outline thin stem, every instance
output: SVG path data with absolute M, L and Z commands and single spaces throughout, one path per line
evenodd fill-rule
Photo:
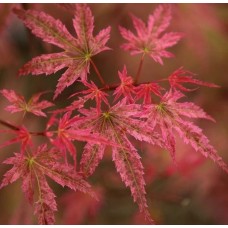
M 106 84 L 99 71 L 92 59 L 90 59 L 90 61 L 98 77 L 103 85 L 104 86 L 106 86 Z
M 114 84 L 110 85 L 106 85 L 105 87 L 100 88 L 100 90 L 110 91 L 114 90 L 119 86 L 121 85 L 119 84 Z
M 0 119 L 0 124 L 2 124 L 2 125 L 7 127 L 13 130 L 18 131 L 20 130 L 20 128 L 9 123 L 5 121 Z
M 135 80 L 135 84 L 137 84 L 138 80 L 139 80 L 142 68 L 144 60 L 145 54 L 144 52 L 143 55 L 141 57 L 138 69 Z
M 121 85 L 119 84 L 114 84 L 110 85 L 106 85 L 106 86 L 102 88 L 98 88 L 101 90 L 106 91 L 110 91 L 114 90 L 119 86 Z M 133 84 L 134 86 L 138 86 L 144 84 L 148 84 L 152 82 L 148 81 L 146 82 L 136 83 L 135 81 Z M 162 79 L 154 81 L 153 80 L 154 83 L 159 82 L 168 81 L 168 79 Z
M 43 132 L 29 132 L 30 135 L 37 136 L 45 136 L 46 137 L 47 136 L 45 131 Z
M 15 131 L 20 131 L 20 127 L 16 126 L 5 121 L 0 119 L 0 124 L 2 124 L 2 125 Z M 45 131 L 43 132 L 30 132 L 28 133 L 34 136 L 46 136 L 46 132 Z

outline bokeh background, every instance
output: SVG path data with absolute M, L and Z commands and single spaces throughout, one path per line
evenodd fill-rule
M 224 160 L 228 163 L 228 57 L 228 4 L 172 4 L 173 12 L 173 19 L 168 30 L 186 33 L 184 39 L 169 51 L 175 54 L 175 58 L 164 60 L 164 67 L 156 63 L 151 59 L 146 57 L 140 81 L 149 81 L 164 78 L 181 66 L 195 73 L 198 79 L 218 84 L 222 87 L 218 89 L 202 87 L 188 94 L 186 99 L 195 102 L 217 120 L 216 124 L 201 120 L 197 122 Z M 145 173 L 147 196 L 150 211 L 157 224 L 228 224 L 228 176 L 211 161 L 204 158 L 195 152 L 188 146 L 177 140 L 177 157 L 178 167 L 174 166 L 167 151 L 136 142 L 145 168 Z M 19 78 L 16 76 L 19 68 L 26 62 L 37 55 L 59 51 L 57 47 L 43 42 L 30 33 L 21 22 L 10 10 L 14 7 L 21 7 L 25 9 L 31 9 L 42 10 L 63 21 L 71 33 L 75 35 L 72 24 L 73 12 L 57 4 L 0 4 L 0 88 L 13 89 L 28 98 L 33 94 L 45 90 L 54 91 L 58 78 L 63 71 L 50 76 L 27 76 Z M 137 207 L 133 202 L 130 192 L 121 181 L 111 160 L 111 151 L 106 151 L 105 157 L 93 176 L 89 179 L 100 198 L 98 202 L 83 194 L 70 191 L 62 188 L 50 181 L 52 187 L 57 196 L 58 210 L 56 214 L 57 224 L 145 224 L 144 218 L 137 212 Z M 113 49 L 96 56 L 94 59 L 102 75 L 107 83 L 118 83 L 117 71 L 122 69 L 124 64 L 126 64 L 129 74 L 135 76 L 140 60 L 140 56 L 131 56 L 119 48 L 123 41 L 118 30 L 119 24 L 133 30 L 129 14 L 132 13 L 146 21 L 149 15 L 158 4 L 89 4 L 95 17 L 95 33 L 108 25 L 112 26 L 111 37 L 107 45 Z M 36 220 L 20 189 L 20 181 L 0 190 L 0 224 L 35 224 Z M 16 124 L 21 124 L 21 116 L 16 114 L 10 115 L 4 111 L 6 100 L 1 96 L 0 101 L 0 118 Z M 63 107 L 70 102 L 66 98 L 74 92 L 80 89 L 80 84 L 75 83 L 66 90 L 55 102 L 58 107 Z M 42 130 L 47 120 L 28 115 L 25 120 L 30 130 Z M 0 150 L 0 162 L 18 150 L 19 145 L 13 145 Z M 9 167 L 0 163 L 0 179 Z M 0 138 L 1 143 L 11 136 L 1 133 Z M 95 73 L 91 70 L 91 79 L 99 83 L 96 78 Z M 78 144 L 79 158 L 83 144 Z M 52 94 L 47 94 L 46 98 L 52 99 Z M 1 125 L 0 129 L 5 129 Z

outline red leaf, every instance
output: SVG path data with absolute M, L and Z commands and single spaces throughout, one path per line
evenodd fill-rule
M 99 114 L 101 110 L 101 106 L 102 100 L 105 104 L 109 105 L 108 102 L 107 98 L 108 94 L 102 91 L 97 87 L 93 81 L 92 80 L 89 84 L 87 81 L 82 81 L 82 82 L 85 86 L 89 88 L 89 89 L 78 92 L 70 96 L 71 97 L 81 94 L 86 95 L 78 99 L 83 100 L 83 104 L 90 99 L 92 100 L 95 99 L 96 103 L 97 111 Z M 74 103 L 70 106 L 74 107 L 75 105 Z M 76 104 L 78 104 L 77 102 L 76 100 Z
M 151 82 L 152 83 L 148 83 L 142 84 L 140 85 L 135 88 L 136 94 L 136 99 L 144 98 L 143 99 L 143 103 L 146 104 L 150 104 L 152 102 L 151 99 L 151 93 L 152 93 L 160 97 L 162 96 L 160 91 L 163 89 L 163 88 L 159 86 L 159 84 Z
M 0 145 L 0 148 L 10 145 L 14 143 L 20 142 L 21 144 L 21 153 L 25 153 L 24 152 L 27 146 L 32 146 L 31 134 L 29 132 L 23 125 L 22 127 L 18 127 L 18 129 L 12 130 L 5 130 L 2 132 L 10 132 L 16 134 L 16 137 L 7 141 Z
M 134 94 L 135 93 L 134 88 L 134 81 L 132 77 L 128 75 L 127 70 L 125 64 L 122 72 L 118 71 L 118 74 L 121 81 L 120 85 L 115 89 L 114 94 L 115 95 L 114 102 L 122 96 L 126 98 L 129 103 L 134 103 L 134 98 L 133 100 L 132 94 Z
M 189 89 L 183 86 L 182 84 L 185 83 L 195 84 L 203 86 L 218 88 L 221 87 L 215 84 L 201 81 L 193 78 L 194 74 L 191 72 L 183 69 L 183 67 L 180 67 L 180 68 L 173 72 L 168 78 L 170 85 L 173 88 L 177 88 L 184 91 L 191 91 L 196 89 Z
M 76 149 L 73 143 L 72 143 L 74 140 L 88 142 L 96 144 L 108 144 L 110 143 L 106 138 L 102 136 L 98 133 L 92 133 L 90 128 L 89 126 L 85 127 L 81 127 L 82 123 L 85 121 L 84 118 L 78 116 L 70 117 L 72 112 L 68 112 L 63 115 L 63 117 L 58 120 L 56 118 L 52 119 L 48 125 L 48 129 L 47 133 L 50 137 L 49 138 L 52 143 L 64 154 L 66 161 L 67 159 L 66 152 L 68 151 L 73 158 L 76 166 Z M 58 129 L 52 132 L 49 128 L 56 124 L 58 124 Z

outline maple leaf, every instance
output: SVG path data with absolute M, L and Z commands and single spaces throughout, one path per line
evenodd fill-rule
M 0 187 L 1 188 L 6 186 L 11 183 L 15 182 L 17 179 L 22 178 L 22 190 L 27 198 L 32 205 L 33 203 L 34 189 L 35 181 L 37 181 L 38 191 L 39 197 L 38 195 L 38 200 L 35 204 L 35 212 L 38 216 L 38 220 L 39 224 L 54 224 L 54 213 L 57 209 L 56 203 L 54 199 L 54 195 L 47 183 L 43 173 L 38 170 L 35 170 L 32 165 L 33 161 L 32 159 L 21 154 L 15 154 L 15 156 L 8 159 L 2 163 L 13 165 L 13 168 L 8 171 L 4 174 L 4 178 Z
M 124 50 L 129 51 L 133 55 L 142 53 L 143 55 L 147 54 L 158 63 L 163 64 L 162 57 L 168 58 L 173 57 L 173 54 L 167 51 L 166 52 L 166 48 L 174 46 L 183 36 L 181 33 L 173 32 L 166 33 L 162 35 L 161 34 L 166 30 L 170 23 L 171 17 L 171 10 L 169 5 L 158 5 L 153 14 L 149 15 L 147 27 L 142 20 L 133 15 L 131 16 L 133 23 L 135 29 L 138 35 L 133 34 L 131 31 L 124 28 L 120 26 L 119 29 L 122 36 L 127 42 L 121 46 Z
M 71 97 L 82 94 L 86 96 L 80 97 L 80 98 L 79 102 L 81 100 L 83 100 L 83 104 L 90 99 L 92 100 L 95 99 L 96 103 L 97 110 L 98 114 L 101 110 L 101 104 L 102 100 L 105 104 L 109 105 L 108 102 L 107 98 L 108 94 L 102 91 L 97 87 L 93 81 L 92 81 L 89 83 L 85 81 L 82 81 L 82 83 L 89 89 L 74 93 L 74 94 L 69 97 Z M 78 103 L 76 100 L 70 107 L 71 108 L 75 107 L 79 108 Z
M 48 184 L 45 176 L 49 177 L 62 186 L 66 186 L 70 188 L 75 191 L 78 190 L 89 194 L 94 197 L 95 196 L 90 187 L 90 186 L 79 174 L 75 172 L 74 167 L 61 162 L 62 158 L 61 153 L 54 148 L 48 149 L 46 144 L 44 144 L 37 148 L 37 149 L 32 155 L 28 155 L 16 153 L 13 157 L 7 159 L 2 163 L 13 165 L 11 169 L 5 173 L 0 188 L 7 186 L 9 184 L 14 182 L 20 178 L 22 178 L 22 189 L 26 197 L 30 202 L 32 204 L 34 204 L 34 213 L 37 215 L 39 224 L 54 224 L 55 219 L 54 216 L 54 211 L 58 210 L 55 200 L 55 195 L 51 189 Z M 37 187 L 37 197 L 38 199 L 35 203 L 33 199 L 34 194 L 35 184 Z
M 63 68 L 68 68 L 59 80 L 57 86 L 54 97 L 55 98 L 67 87 L 74 83 L 78 79 L 86 80 L 90 65 L 91 57 L 109 48 L 105 46 L 109 38 L 110 31 L 111 27 L 101 30 L 95 37 L 93 36 L 94 20 L 90 8 L 84 4 L 77 4 L 75 8 L 75 16 L 73 20 L 73 25 L 77 35 L 77 39 L 70 34 L 63 23 L 59 20 L 54 19 L 53 17 L 43 12 L 39 12 L 34 10 L 29 10 L 25 11 L 20 9 L 14 9 L 14 12 L 32 32 L 33 34 L 47 42 L 57 46 L 65 50 L 62 52 L 42 55 L 34 58 L 23 66 L 19 71 L 19 75 L 24 75 L 31 74 L 35 75 L 44 74 L 49 75 L 58 71 Z
M 116 88 L 113 94 L 115 95 L 114 101 L 115 101 L 122 96 L 126 98 L 129 103 L 134 103 L 134 99 L 131 95 L 135 93 L 134 88 L 134 81 L 132 77 L 128 75 L 126 66 L 124 65 L 122 72 L 118 71 L 118 74 L 121 81 L 120 85 Z
M 149 105 L 144 113 L 141 117 L 144 118 L 148 118 L 148 124 L 153 128 L 158 125 L 161 130 L 163 139 L 164 139 L 170 149 L 171 155 L 175 161 L 175 144 L 174 129 L 178 134 L 183 139 L 184 143 L 189 144 L 197 151 L 201 153 L 206 157 L 208 157 L 220 166 L 224 171 L 228 172 L 228 168 L 221 158 L 217 153 L 213 146 L 211 146 L 207 137 L 203 134 L 201 129 L 189 120 L 184 119 L 184 117 L 191 118 L 202 118 L 214 121 L 214 119 L 207 114 L 199 107 L 193 103 L 189 102 L 185 102 L 181 103 L 177 101 L 184 96 L 181 92 L 169 90 L 163 97 L 160 104 L 153 104 Z
M 36 214 L 38 218 L 38 223 L 42 225 L 51 225 L 55 223 L 54 212 L 55 211 L 57 211 L 57 205 L 55 201 L 55 195 L 52 190 L 49 186 L 44 175 L 41 171 L 38 170 L 33 172 L 35 172 L 36 179 L 39 190 L 39 199 L 35 202 L 34 209 L 34 214 Z
M 135 99 L 137 100 L 141 98 L 143 98 L 143 103 L 146 104 L 150 104 L 152 102 L 151 97 L 151 93 L 152 93 L 160 97 L 162 96 L 160 91 L 163 89 L 158 83 L 150 82 L 152 83 L 144 83 L 140 85 L 135 88 L 136 95 Z
M 136 140 L 147 142 L 153 145 L 165 146 L 164 145 L 158 134 L 145 122 L 134 117 L 141 109 L 141 105 L 135 104 L 128 104 L 125 98 L 114 106 L 109 108 L 109 110 L 98 115 L 94 113 L 93 109 L 88 110 L 84 109 L 79 111 L 84 115 L 90 117 L 90 119 L 85 119 L 84 124 L 91 127 L 94 131 L 99 133 L 107 137 L 119 146 L 112 145 L 113 157 L 117 170 L 126 186 L 130 187 L 131 192 L 135 202 L 139 205 L 140 211 L 144 214 L 146 219 L 153 223 L 148 211 L 145 195 L 145 190 L 144 186 L 145 184 L 143 176 L 143 170 L 139 155 L 138 155 L 136 150 L 130 142 L 127 135 L 132 135 Z M 80 170 L 87 176 L 91 175 L 102 159 L 105 150 L 104 146 L 87 144 L 83 152 L 80 165 Z
M 97 144 L 104 144 L 111 143 L 105 137 L 101 137 L 99 133 L 91 133 L 91 132 L 90 128 L 84 128 L 80 127 L 85 118 L 82 119 L 80 116 L 75 116 L 71 118 L 71 116 L 72 112 L 66 112 L 63 116 L 63 117 L 59 119 L 55 118 L 55 116 L 52 117 L 47 125 L 47 133 L 46 133 L 49 137 L 50 141 L 64 154 L 66 159 L 66 153 L 68 150 L 70 154 L 73 158 L 76 167 L 76 153 L 77 155 L 76 149 L 73 143 L 74 140 L 89 142 Z M 58 128 L 57 130 L 49 130 L 50 128 L 56 124 L 57 122 Z
M 99 144 L 95 144 L 87 143 L 84 147 L 82 157 L 80 161 L 80 171 L 84 177 L 88 177 L 93 174 L 96 168 L 99 164 L 103 157 L 106 146 L 107 145 Z
M 84 125 L 96 132 L 100 132 L 103 135 L 105 131 L 110 128 L 108 120 L 111 118 L 114 125 L 115 124 L 119 132 L 124 132 L 129 134 L 133 136 L 136 140 L 147 142 L 152 144 L 161 146 L 163 144 L 161 140 L 159 140 L 159 136 L 155 131 L 151 135 L 152 128 L 148 126 L 146 122 L 137 118 L 141 113 L 142 106 L 138 104 L 127 104 L 127 99 L 125 98 L 117 103 L 115 106 L 110 107 L 108 111 L 97 114 L 93 108 L 87 109 L 82 109 L 78 110 L 87 118 L 82 119 L 82 126 Z M 117 145 L 111 145 L 111 141 L 110 144 L 112 147 Z
M 183 86 L 182 84 L 185 83 L 195 84 L 198 85 L 217 88 L 221 87 L 215 84 L 201 81 L 193 78 L 194 74 L 191 72 L 183 69 L 183 67 L 180 67 L 180 68 L 173 72 L 168 78 L 171 88 L 178 88 L 179 90 L 186 91 L 191 91 L 196 89 L 189 89 Z
M 32 141 L 30 132 L 23 126 L 19 127 L 17 127 L 13 126 L 15 129 L 11 130 L 1 130 L 1 132 L 6 132 L 4 133 L 9 132 L 17 135 L 16 136 L 16 137 L 9 140 L 0 145 L 0 149 L 1 148 L 5 147 L 14 143 L 21 142 L 21 153 L 24 153 L 26 149 L 27 146 L 32 146 Z M 12 125 L 9 124 L 10 127 L 12 127 Z
M 139 205 L 139 210 L 143 213 L 146 220 L 153 224 L 154 222 L 151 218 L 150 214 L 147 208 L 147 201 L 145 195 L 146 194 L 144 186 L 145 186 L 145 182 L 143 176 L 144 173 L 142 164 L 140 160 L 140 157 L 134 147 L 127 138 L 126 135 L 121 135 L 121 137 L 119 137 L 117 132 L 116 131 L 115 137 L 118 142 L 124 146 L 121 148 L 113 147 L 113 161 L 115 162 L 116 168 L 126 186 L 130 188 L 134 201 Z
M 4 89 L 0 91 L 0 92 L 12 105 L 7 106 L 5 109 L 7 111 L 12 112 L 10 113 L 22 112 L 26 113 L 27 112 L 33 113 L 34 115 L 46 117 L 46 114 L 41 110 L 48 108 L 52 106 L 54 106 L 54 104 L 50 102 L 45 100 L 39 101 L 40 98 L 45 92 L 38 93 L 32 96 L 28 102 L 26 102 L 23 96 L 18 94 L 14 91 L 12 90 L 8 90 Z

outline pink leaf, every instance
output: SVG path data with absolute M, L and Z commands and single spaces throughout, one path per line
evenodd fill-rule
M 120 85 L 115 89 L 114 94 L 115 95 L 114 102 L 122 96 L 124 96 L 127 100 L 130 103 L 134 103 L 134 98 L 133 100 L 132 94 L 134 94 L 135 93 L 134 88 L 134 82 L 132 77 L 127 74 L 127 70 L 125 64 L 121 73 L 119 70 L 118 74 L 121 81 Z
M 20 162 L 22 158 L 22 155 L 20 154 L 15 154 L 15 157 L 8 158 L 8 159 L 3 162 L 3 163 L 8 164 L 14 165 L 13 168 L 8 171 L 4 174 L 4 177 L 0 186 L 0 188 L 2 188 L 14 182 L 20 178 L 23 175 L 24 171 L 24 164 Z
M 89 70 L 89 62 L 85 62 L 84 60 L 78 60 L 76 65 L 75 63 L 68 65 L 69 68 L 68 68 L 58 81 L 58 83 L 56 87 L 55 96 L 54 94 L 54 99 L 67 87 L 68 87 L 73 84 L 77 79 L 78 81 L 80 77 L 81 78 L 84 80 L 87 80 L 87 74 Z
M 107 111 L 99 114 L 100 115 L 90 114 L 94 113 L 93 109 L 88 110 L 84 109 L 82 110 L 82 114 L 89 118 L 85 120 L 83 124 L 91 127 L 91 130 L 96 133 L 98 132 L 102 135 L 107 137 L 111 142 L 115 142 L 117 146 L 110 144 L 112 147 L 113 159 L 116 165 L 117 171 L 119 172 L 124 183 L 129 186 L 133 197 L 139 206 L 140 210 L 144 215 L 147 220 L 152 224 L 153 222 L 148 211 L 146 202 L 142 166 L 139 157 L 135 149 L 128 140 L 127 135 L 131 135 L 138 140 L 150 143 L 154 145 L 165 146 L 161 138 L 146 122 L 136 117 L 140 113 L 141 105 L 133 104 L 128 104 L 125 98 Z M 81 171 L 86 177 L 86 174 L 90 175 L 98 165 L 103 156 L 104 148 L 92 146 L 88 144 L 87 145 L 83 152 L 81 164 Z
M 180 122 L 180 123 L 175 126 L 175 128 L 179 134 L 186 144 L 190 144 L 197 152 L 199 152 L 207 158 L 209 158 L 215 162 L 218 166 L 228 173 L 228 167 L 227 165 L 217 153 L 217 152 L 214 147 L 210 145 L 208 138 L 203 134 L 201 129 L 193 124 L 194 123 L 183 121 Z
M 161 94 L 161 90 L 164 88 L 160 87 L 157 83 L 150 82 L 152 83 L 148 83 L 142 84 L 140 85 L 135 88 L 136 94 L 136 99 L 144 98 L 143 99 L 143 103 L 146 104 L 150 104 L 152 102 L 151 98 L 151 94 L 154 94 L 160 97 L 162 96 Z
M 31 135 L 28 130 L 25 127 L 21 126 L 23 127 L 18 127 L 20 128 L 13 130 L 11 130 L 9 131 L 17 135 L 16 136 L 16 137 L 7 141 L 0 145 L 0 148 L 11 145 L 11 144 L 19 142 L 21 143 L 21 153 L 24 153 L 27 146 L 32 146 L 32 142 Z
M 119 26 L 120 32 L 124 39 L 128 41 L 121 46 L 125 51 L 129 51 L 133 55 L 142 53 L 142 55 L 147 54 L 157 62 L 163 64 L 162 57 L 169 58 L 174 56 L 171 53 L 166 51 L 166 48 L 174 46 L 183 36 L 181 33 L 176 33 L 172 32 L 170 33 L 166 33 L 161 36 L 161 35 L 169 25 L 171 18 L 170 7 L 164 4 L 159 6 L 155 9 L 154 14 L 149 15 L 147 27 L 142 20 L 132 15 L 132 19 L 134 27 L 138 35 L 134 35 L 131 31 Z
M 44 41 L 55 45 L 65 50 L 69 51 L 74 50 L 78 53 L 78 45 L 75 39 L 68 31 L 65 26 L 62 22 L 43 12 L 39 12 L 34 10 L 27 10 L 27 11 L 20 9 L 16 9 L 15 7 L 14 12 L 24 23 L 32 32 L 35 35 L 40 38 Z
M 24 98 L 24 97 L 18 94 L 12 90 L 8 90 L 4 89 L 5 90 L 1 90 L 0 92 L 8 101 L 12 103 L 12 105 L 10 105 L 5 108 L 6 110 L 12 113 L 19 112 L 25 112 L 23 113 L 29 112 L 34 114 L 34 115 L 46 117 L 46 115 L 42 110 L 50 107 L 54 105 L 54 104 L 46 100 L 39 101 L 40 96 L 47 92 L 43 92 L 33 95 L 27 103 Z
M 145 182 L 143 176 L 143 167 L 141 163 L 140 158 L 135 149 L 125 136 L 122 136 L 121 140 L 118 136 L 116 136 L 116 140 L 122 145 L 122 148 L 118 148 L 114 147 L 113 150 L 113 161 L 115 162 L 116 168 L 126 186 L 130 188 L 134 201 L 138 204 L 140 210 L 148 221 L 153 224 L 154 223 L 150 216 L 150 214 L 147 208 L 147 202 L 145 196 L 146 192 L 144 186 L 145 186 Z
M 92 100 L 95 99 L 96 103 L 97 110 L 98 114 L 101 110 L 101 103 L 103 102 L 109 106 L 107 98 L 108 94 L 102 91 L 97 87 L 93 81 L 90 82 L 90 83 L 86 81 L 82 81 L 82 83 L 89 89 L 78 92 L 70 96 L 71 97 L 82 94 L 86 96 L 81 97 L 79 98 L 85 102 L 83 104 L 90 99 Z
M 87 38 L 89 38 L 93 37 L 94 22 L 94 18 L 90 9 L 86 4 L 77 4 L 76 7 L 75 17 L 73 21 L 73 24 L 78 38 L 83 40 L 80 42 L 85 42 Z
M 65 52 L 60 52 L 62 53 L 45 54 L 34 58 L 23 66 L 24 67 L 20 68 L 18 72 L 19 76 L 24 75 L 32 74 L 35 75 L 44 74 L 49 75 L 55 73 L 60 70 L 66 67 L 71 63 L 73 64 L 73 59 L 68 56 Z
M 105 138 L 107 137 L 102 136 L 98 133 L 92 133 L 90 127 L 84 127 L 80 126 L 85 122 L 85 119 L 81 117 L 77 116 L 75 116 L 71 118 L 71 112 L 68 112 L 63 115 L 63 117 L 58 120 L 51 121 L 49 125 L 47 134 L 50 135 L 50 140 L 64 155 L 66 160 L 66 152 L 69 151 L 74 160 L 76 167 L 76 149 L 73 143 L 72 143 L 74 140 L 88 142 L 96 144 L 109 144 L 110 142 Z M 52 125 L 54 126 L 57 122 L 58 128 L 53 132 L 56 134 L 52 134 L 50 129 Z
M 163 5 L 160 5 L 155 9 L 154 14 L 149 16 L 148 25 L 149 28 L 151 32 L 158 35 L 165 31 L 168 27 L 170 23 L 172 17 L 171 16 L 171 5 L 165 4 L 161 4 Z
M 148 118 L 148 124 L 152 127 L 158 126 L 160 129 L 167 148 L 170 152 L 174 160 L 175 158 L 175 145 L 174 130 L 178 132 L 184 143 L 189 144 L 197 151 L 201 153 L 206 157 L 208 157 L 214 161 L 224 170 L 228 173 L 228 167 L 217 153 L 215 149 L 211 146 L 207 137 L 203 134 L 201 129 L 188 120 L 183 117 L 194 118 L 201 118 L 208 119 L 214 121 L 214 119 L 205 113 L 201 108 L 190 102 L 185 102 L 183 103 L 177 102 L 183 95 L 181 92 L 169 90 L 163 97 L 160 104 L 154 105 L 148 105 L 147 109 L 141 117 L 142 118 Z
M 94 173 L 94 172 L 96 168 L 100 162 L 102 160 L 106 145 L 103 145 L 87 143 L 84 148 L 82 156 L 80 163 L 80 170 L 82 174 L 86 177 L 87 177 Z
M 33 173 L 28 170 L 27 169 L 23 176 L 22 187 L 21 185 L 22 189 L 23 193 L 24 191 L 25 196 L 31 205 L 32 203 L 33 205 L 34 189 L 35 181 L 35 177 Z M 28 169 L 29 169 L 29 165 L 28 167 L 25 168 Z
M 35 174 L 37 178 L 38 186 L 39 186 L 38 191 L 39 197 L 38 201 L 35 202 L 34 207 L 34 213 L 37 215 L 38 219 L 38 223 L 41 225 L 52 225 L 55 223 L 54 212 L 55 211 L 57 211 L 57 206 L 55 200 L 55 196 L 52 190 L 49 186 L 43 173 L 38 170 L 35 173 Z
M 193 78 L 194 74 L 193 73 L 183 69 L 183 67 L 180 67 L 180 68 L 173 72 L 168 78 L 170 85 L 173 88 L 177 88 L 184 91 L 191 91 L 196 89 L 189 89 L 183 86 L 182 84 L 185 83 L 195 84 L 203 86 L 218 88 L 221 87 L 215 84 L 201 81 Z
M 5 109 L 10 112 L 12 113 L 17 112 L 24 111 L 24 107 L 26 103 L 23 96 L 18 94 L 14 91 L 12 90 L 8 90 L 4 89 L 0 91 L 1 94 L 11 103 L 13 104 L 11 105 L 6 107 Z
M 109 48 L 105 46 L 109 38 L 110 31 L 110 27 L 103 30 L 96 36 L 93 36 L 94 20 L 90 8 L 86 5 L 77 4 L 75 11 L 75 16 L 73 23 L 75 29 L 78 37 L 74 38 L 68 31 L 61 21 L 53 18 L 53 17 L 43 12 L 39 12 L 34 10 L 28 10 L 14 9 L 14 12 L 32 32 L 35 35 L 41 38 L 46 42 L 53 44 L 65 50 L 64 52 L 38 56 L 23 66 L 19 71 L 19 75 L 26 75 L 31 73 L 35 75 L 42 74 L 51 74 L 56 72 L 63 68 L 67 67 L 68 69 L 61 77 L 58 82 L 54 97 L 55 98 L 67 87 L 74 83 L 78 79 L 86 80 L 89 72 L 89 68 L 91 57 Z
M 22 189 L 26 197 L 34 207 L 34 213 L 37 215 L 39 224 L 54 224 L 55 220 L 54 216 L 54 212 L 58 209 L 55 201 L 55 195 L 52 190 L 47 183 L 45 175 L 50 177 L 53 180 L 62 186 L 66 186 L 76 191 L 77 190 L 87 193 L 94 197 L 96 197 L 90 186 L 82 177 L 82 176 L 75 172 L 75 170 L 73 166 L 64 163 L 61 154 L 58 150 L 52 149 L 48 149 L 47 145 L 44 144 L 39 147 L 32 154 L 26 153 L 28 154 L 15 153 L 15 156 L 11 157 L 4 161 L 5 164 L 13 165 L 13 168 L 7 171 L 1 184 L 0 188 L 4 187 L 20 178 L 22 179 Z M 37 200 L 34 204 L 33 196 L 36 188 L 37 195 Z

